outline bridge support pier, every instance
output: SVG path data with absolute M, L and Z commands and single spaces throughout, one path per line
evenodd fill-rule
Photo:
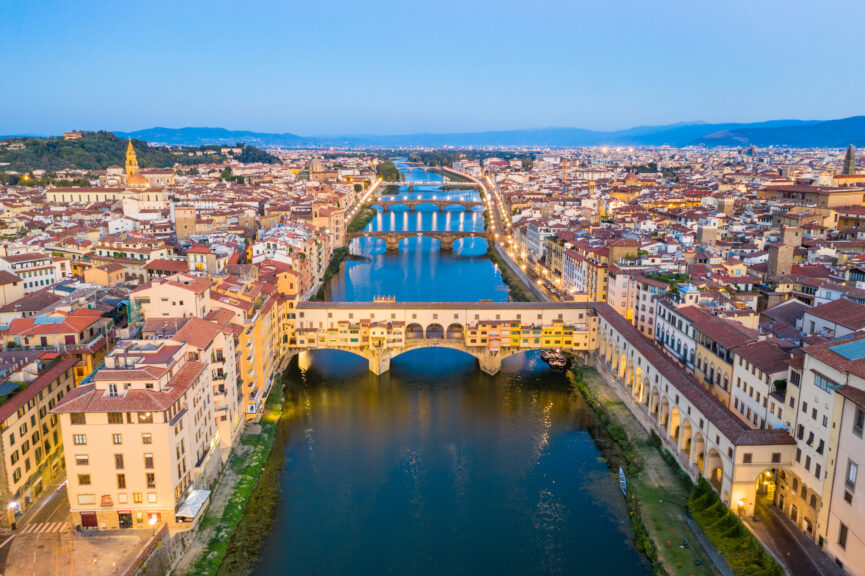
M 438 241 L 440 241 L 440 251 L 452 251 L 453 247 L 454 239 L 452 238 L 442 238 Z
M 389 371 L 391 359 L 389 356 L 381 355 L 374 355 L 369 358 L 369 367 L 370 371 L 377 375 L 381 375 L 386 372 Z
M 399 239 L 393 239 L 389 237 L 386 240 L 386 251 L 391 252 L 399 252 Z
M 501 370 L 501 357 L 496 353 L 485 351 L 483 353 L 477 356 L 480 369 L 484 372 L 490 375 L 495 375 Z

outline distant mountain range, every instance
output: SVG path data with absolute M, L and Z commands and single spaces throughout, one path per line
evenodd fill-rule
M 561 147 L 606 145 L 627 146 L 726 146 L 845 147 L 850 144 L 865 146 L 865 115 L 842 119 L 825 121 L 781 120 L 754 123 L 733 123 L 713 124 L 696 122 L 657 126 L 643 126 L 617 131 L 598 131 L 575 128 L 553 128 L 457 133 L 424 133 L 397 135 L 302 136 L 291 133 L 270 133 L 228 130 L 223 128 L 189 127 L 176 129 L 159 127 L 131 132 L 114 132 L 121 138 L 131 137 L 153 143 L 173 145 L 221 145 L 243 143 L 259 147 L 314 147 L 343 146 L 400 147 L 423 146 L 540 146 Z

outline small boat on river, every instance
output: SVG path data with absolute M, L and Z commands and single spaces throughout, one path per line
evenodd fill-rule
M 554 368 L 567 368 L 569 364 L 569 361 L 567 357 L 559 351 L 547 350 L 542 350 L 540 354 L 541 359 Z

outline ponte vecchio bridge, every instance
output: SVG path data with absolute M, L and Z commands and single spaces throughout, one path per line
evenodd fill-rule
M 295 311 L 295 346 L 285 358 L 303 350 L 330 349 L 349 351 L 368 360 L 370 370 L 379 375 L 388 370 L 392 359 L 409 350 L 436 347 L 457 349 L 476 357 L 482 371 L 492 375 L 499 371 L 503 359 L 535 348 L 558 348 L 575 352 L 613 383 L 622 398 L 646 429 L 654 431 L 692 479 L 703 476 L 712 484 L 728 507 L 736 505 L 743 514 L 753 514 L 757 492 L 765 470 L 791 469 L 797 445 L 786 429 L 751 429 L 690 374 L 684 371 L 608 304 L 595 302 L 517 303 L 476 302 L 472 303 L 406 303 L 378 301 L 369 303 L 300 302 Z
M 298 349 L 332 349 L 345 350 L 366 358 L 372 371 L 377 374 L 387 371 L 393 358 L 407 351 L 420 348 L 443 347 L 461 350 L 476 357 L 483 371 L 493 375 L 499 371 L 502 359 L 530 349 L 557 348 L 580 351 L 587 351 L 596 320 L 587 304 L 559 303 L 508 303 L 488 302 L 466 303 L 401 303 L 389 301 L 378 301 L 371 303 L 301 302 L 296 309 L 296 340 Z
M 431 238 L 438 240 L 440 244 L 440 250 L 446 251 L 453 249 L 453 245 L 455 241 L 465 238 L 483 238 L 489 241 L 489 234 L 482 231 L 451 231 L 364 231 L 346 234 L 346 241 L 349 242 L 357 238 L 373 238 L 382 240 L 386 242 L 386 249 L 389 251 L 398 251 L 400 241 L 409 238 L 418 238 L 422 237 Z

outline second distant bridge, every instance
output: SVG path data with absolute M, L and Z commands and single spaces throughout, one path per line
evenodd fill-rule
M 412 238 L 420 238 L 424 237 L 438 240 L 440 245 L 440 250 L 452 250 L 454 242 L 466 238 L 483 238 L 489 240 L 489 236 L 486 232 L 480 231 L 476 232 L 466 231 L 362 231 L 364 232 L 350 233 L 346 235 L 347 243 L 357 238 L 373 238 L 385 241 L 387 251 L 398 251 L 400 242 L 405 239 Z
M 479 200 L 445 199 L 413 199 L 409 200 L 389 199 L 380 198 L 370 203 L 374 206 L 380 206 L 386 212 L 390 210 L 395 206 L 403 206 L 407 207 L 409 211 L 414 211 L 418 206 L 425 205 L 435 206 L 439 210 L 443 211 L 451 207 L 462 207 L 469 210 L 477 206 L 484 206 L 484 202 Z

